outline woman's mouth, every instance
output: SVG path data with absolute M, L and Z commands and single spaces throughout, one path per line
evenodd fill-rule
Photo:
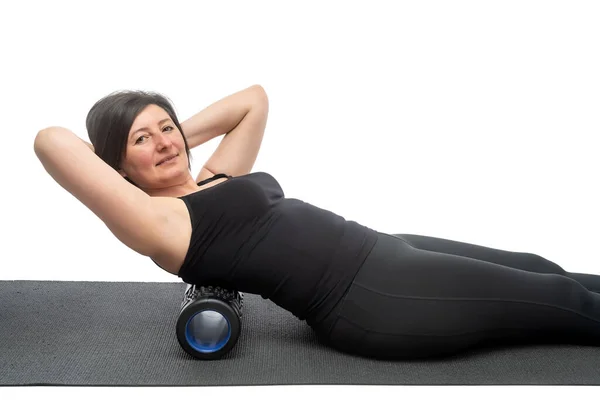
M 179 155 L 176 155 L 172 156 L 165 160 L 157 164 L 158 167 L 160 165 L 173 163 L 173 162 L 177 157 Z

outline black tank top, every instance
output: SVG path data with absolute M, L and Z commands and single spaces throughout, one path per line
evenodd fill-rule
M 329 313 L 342 297 L 377 240 L 377 231 L 297 199 L 285 198 L 282 189 L 274 177 L 263 171 L 235 177 L 219 174 L 201 182 L 199 186 L 219 178 L 228 177 L 228 180 L 217 185 L 179 198 L 185 202 L 191 216 L 192 232 L 188 251 L 178 275 L 185 283 L 220 286 L 246 293 L 258 294 L 290 312 L 310 325 L 317 323 Z

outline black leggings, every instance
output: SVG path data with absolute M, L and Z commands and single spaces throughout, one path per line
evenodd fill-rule
M 361 268 L 343 299 L 315 330 L 325 342 L 342 351 L 358 355 L 379 358 L 414 358 L 446 356 L 481 345 L 528 343 L 558 343 L 600 345 L 600 276 L 566 272 L 558 265 L 535 254 L 505 251 L 438 238 L 406 234 L 391 235 L 379 233 L 378 241 Z

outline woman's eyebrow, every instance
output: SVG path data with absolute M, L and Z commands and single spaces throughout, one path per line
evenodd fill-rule
M 149 127 L 142 127 L 131 133 L 131 137 L 132 136 L 138 132 L 144 130 L 148 131 Z M 163 123 L 167 121 L 170 121 L 170 118 L 166 118 L 160 121 L 159 121 L 157 125 L 161 125 Z

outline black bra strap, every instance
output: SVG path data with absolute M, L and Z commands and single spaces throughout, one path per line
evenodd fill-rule
M 208 178 L 198 183 L 198 186 L 200 186 L 210 182 L 217 179 L 226 177 L 228 178 L 232 178 L 232 176 L 221 173 L 219 174 L 217 174 L 210 178 Z

